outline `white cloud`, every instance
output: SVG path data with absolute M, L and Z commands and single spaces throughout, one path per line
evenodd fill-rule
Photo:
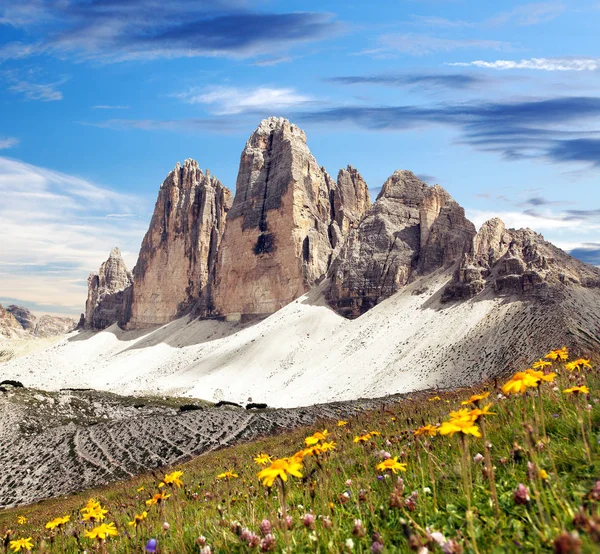
M 427 35 L 413 34 L 390 34 L 382 35 L 378 40 L 379 46 L 373 49 L 366 50 L 360 53 L 379 57 L 383 57 L 391 55 L 395 53 L 406 53 L 414 55 L 422 55 L 437 52 L 451 51 L 461 49 L 477 49 L 510 50 L 510 45 L 505 42 L 495 40 L 473 39 L 454 39 L 440 38 Z
M 96 105 L 92 107 L 93 109 L 110 110 L 116 110 L 129 109 L 130 107 L 131 106 L 123 105 Z
M 0 150 L 5 149 L 11 148 L 17 146 L 20 142 L 18 138 L 12 137 L 0 137 Z
M 518 61 L 514 60 L 499 60 L 490 62 L 479 60 L 468 62 L 456 62 L 450 63 L 447 65 L 464 67 L 471 66 L 499 70 L 522 69 L 527 69 L 549 71 L 595 71 L 600 69 L 600 58 L 532 58 Z
M 553 20 L 563 13 L 566 9 L 566 5 L 561 2 L 541 2 L 537 3 L 532 3 L 519 6 L 512 10 L 501 13 L 486 22 L 492 25 L 515 24 L 523 26 L 535 25 Z
M 86 279 L 90 272 L 96 271 L 114 246 L 120 246 L 130 270 L 135 262 L 140 243 L 147 226 L 149 202 L 99 186 L 81 178 L 0 156 L 0 196 L 4 199 L 0 206 L 0 236 L 9 237 L 0 250 L 0 266 L 8 270 L 0 273 L 0 292 L 2 296 L 56 307 L 58 312 L 77 314 L 83 309 L 87 291 Z M 108 217 L 116 214 L 128 215 L 128 217 Z
M 0 75 L 7 82 L 9 91 L 22 94 L 26 100 L 55 101 L 63 100 L 63 94 L 58 88 L 70 79 L 66 75 L 56 81 L 43 83 L 38 81 L 39 77 L 39 69 L 34 68 L 26 71 L 10 70 L 3 71 Z
M 247 89 L 225 86 L 216 86 L 200 89 L 194 88 L 174 96 L 190 104 L 203 104 L 211 107 L 211 111 L 216 115 L 228 115 L 246 112 L 261 112 L 265 111 L 274 112 L 278 110 L 294 107 L 313 101 L 311 97 L 298 93 L 292 88 L 280 88 L 262 87 Z

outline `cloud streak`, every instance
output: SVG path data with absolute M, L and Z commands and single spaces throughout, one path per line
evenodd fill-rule
M 380 85 L 396 87 L 413 87 L 439 89 L 454 89 L 461 90 L 473 88 L 480 86 L 488 82 L 488 80 L 480 76 L 463 73 L 433 73 L 431 74 L 392 74 L 341 76 L 330 78 L 329 82 L 345 85 L 359 85 L 363 84 L 372 85 Z
M 227 86 L 213 86 L 199 89 L 193 88 L 185 92 L 173 95 L 189 104 L 202 104 L 206 106 L 216 115 L 228 115 L 252 112 L 271 112 L 305 105 L 314 101 L 311 97 L 298 93 L 292 88 L 277 88 L 264 86 L 255 88 L 242 88 Z
M 406 131 L 427 126 L 447 125 L 461 131 L 461 142 L 485 151 L 500 153 L 505 159 L 543 158 L 557 163 L 570 162 L 583 162 L 600 167 L 599 145 L 600 130 L 589 127 L 600 115 L 600 97 L 560 97 L 556 98 L 493 103 L 485 102 L 435 104 L 427 106 L 406 105 L 400 106 L 342 106 L 313 112 L 297 113 L 296 119 L 317 124 L 337 125 L 350 123 L 370 130 Z
M 10 272 L 0 272 L 0 290 L 5 297 L 17 298 L 22 301 L 55 306 L 58 312 L 76 314 L 82 310 L 86 298 L 87 275 L 98 268 L 113 246 L 120 246 L 130 267 L 134 263 L 139 245 L 147 224 L 148 201 L 127 195 L 121 194 L 78 177 L 0 156 L 0 195 L 4 200 L 0 205 L 0 234 L 11 238 L 0 250 L 0 267 L 10 267 Z M 132 216 L 127 218 L 108 218 L 109 214 L 126 213 Z
M 250 11 L 242 1 L 187 2 L 180 0 L 161 2 L 154 0 L 120 0 L 100 1 L 51 0 L 43 3 L 36 0 L 23 0 L 18 8 L 7 2 L 0 3 L 0 20 L 15 27 L 28 30 L 34 26 L 40 39 L 35 42 L 16 42 L 0 51 L 0 58 L 21 58 L 44 51 L 62 57 L 69 55 L 84 59 L 93 59 L 109 62 L 126 60 L 206 56 L 223 56 L 246 58 L 283 51 L 297 43 L 320 40 L 331 36 L 338 26 L 331 14 L 320 12 L 295 12 L 281 13 Z
M 600 58 L 531 58 L 518 61 L 512 60 L 498 60 L 490 62 L 479 60 L 468 62 L 452 62 L 447 65 L 459 67 L 475 67 L 498 70 L 508 70 L 519 69 L 549 71 L 597 71 L 600 67 Z
M 13 148 L 19 144 L 19 139 L 14 137 L 0 137 L 0 150 L 5 149 Z

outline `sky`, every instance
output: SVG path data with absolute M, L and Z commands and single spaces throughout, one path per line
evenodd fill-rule
M 486 2 L 471 0 L 298 1 L 294 0 L 0 0 L 0 302 L 21 304 L 38 311 L 77 315 L 84 309 L 88 277 L 117 245 L 132 269 L 162 181 L 177 162 L 192 157 L 234 191 L 241 149 L 262 118 L 273 115 L 287 117 L 306 131 L 311 151 L 332 176 L 350 163 L 361 172 L 374 196 L 395 169 L 410 169 L 430 184 L 440 183 L 462 206 L 476 226 L 497 215 L 510 227 L 529 227 L 584 261 L 600 266 L 600 42 L 600 1 Z

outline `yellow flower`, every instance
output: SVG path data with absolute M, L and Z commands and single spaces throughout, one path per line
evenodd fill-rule
M 533 363 L 532 366 L 535 369 L 543 369 L 547 367 L 551 367 L 552 366 L 552 362 L 539 359 L 539 360 Z
M 589 394 L 589 391 L 590 392 L 588 387 L 584 385 L 585 386 L 577 386 L 566 389 L 562 391 L 563 393 L 572 394 L 576 394 L 576 395 L 580 393 L 585 394 Z
M 439 396 L 435 396 L 430 398 L 427 400 L 431 402 L 436 401 L 441 401 L 441 398 Z
M 91 509 L 86 509 L 82 510 L 83 514 L 83 521 L 101 521 L 105 519 L 105 515 L 109 511 L 105 509 L 98 505 L 98 507 Z
M 145 490 L 145 487 L 143 486 L 141 486 L 135 490 L 138 492 L 141 492 Z
M 473 415 L 473 411 L 467 408 L 463 408 L 457 411 L 451 411 L 450 416 L 451 420 L 466 420 L 473 421 L 475 416 Z
M 369 434 L 372 436 L 380 436 L 381 434 L 381 432 L 377 431 L 371 431 Z
M 17 517 L 17 522 L 19 525 L 23 525 L 27 523 L 27 521 L 28 521 L 26 517 L 21 515 Z
M 175 471 L 171 473 L 164 476 L 164 483 L 167 484 L 171 485 L 175 485 L 179 488 L 184 485 L 180 478 L 184 475 L 182 471 Z
M 474 421 L 476 422 L 478 421 L 480 417 L 485 416 L 492 415 L 496 415 L 496 413 L 490 411 L 492 404 L 488 404 L 481 409 L 478 408 L 471 410 L 471 417 L 472 415 Z
M 353 440 L 354 443 L 365 442 L 369 441 L 371 437 L 371 434 L 369 433 L 366 434 L 358 436 L 355 436 Z
M 147 514 L 148 515 L 146 511 L 143 511 L 142 513 L 138 515 L 138 514 L 135 515 L 133 521 L 128 522 L 129 526 L 137 527 L 143 520 L 147 518 Z
M 565 368 L 570 371 L 575 371 L 573 370 L 581 371 L 581 369 L 586 368 L 591 369 L 592 367 L 589 360 L 581 358 L 565 364 Z
M 278 476 L 283 482 L 286 482 L 288 478 L 288 474 L 301 478 L 303 476 L 300 470 L 302 469 L 302 463 L 295 458 L 282 458 L 272 462 L 270 466 L 262 470 L 258 473 L 258 477 L 263 481 L 264 486 L 271 487 Z
M 539 471 L 539 475 L 542 480 L 545 481 L 549 478 L 549 475 L 547 471 L 543 469 L 540 469 Z
M 307 446 L 312 446 L 316 444 L 320 441 L 325 440 L 329 434 L 330 433 L 326 430 L 322 431 L 324 432 L 315 432 L 312 436 L 305 438 L 305 442 Z
M 264 453 L 260 454 L 254 458 L 254 462 L 258 464 L 259 465 L 265 465 L 271 462 L 272 460 L 271 456 L 268 455 Z
M 240 476 L 232 471 L 227 471 L 222 473 L 217 476 L 217 479 L 225 479 L 229 480 Z
M 396 457 L 387 459 L 377 465 L 376 468 L 377 470 L 382 471 L 390 470 L 394 473 L 397 473 L 397 470 L 406 471 L 406 464 L 398 462 L 398 457 Z
M 490 392 L 484 392 L 484 393 L 472 395 L 469 399 L 461 402 L 461 405 L 476 404 L 480 401 L 486 398 L 490 395 Z
M 430 425 L 425 425 L 420 427 L 414 431 L 414 435 L 417 436 L 423 435 L 430 436 L 434 436 L 437 434 L 438 430 L 438 426 L 433 425 L 429 424 Z
M 320 446 L 321 450 L 324 452 L 332 451 L 336 449 L 336 444 L 333 440 L 329 442 L 323 442 Z
M 542 381 L 552 383 L 557 375 L 555 372 L 550 372 L 546 374 L 539 370 L 527 369 L 524 373 L 536 381 L 539 386 Z
M 90 498 L 87 503 L 81 510 L 82 511 L 87 511 L 102 507 L 101 506 L 99 502 L 92 498 Z
M 517 394 L 525 392 L 529 388 L 537 387 L 540 380 L 526 372 L 517 372 L 508 382 L 503 385 L 501 390 L 505 395 L 512 394 Z
M 340 420 L 337 422 L 337 426 L 340 427 L 344 426 L 348 424 L 348 421 Z
M 104 523 L 90 530 L 85 530 L 84 535 L 88 538 L 94 539 L 103 540 L 111 536 L 118 536 L 118 532 L 113 522 L 106 524 Z
M 22 538 L 15 540 L 10 541 L 9 545 L 11 550 L 18 552 L 22 550 L 30 551 L 34 547 L 32 537 L 27 538 Z
M 160 493 L 156 493 L 153 497 L 145 501 L 147 506 L 152 506 L 156 504 L 160 504 L 163 501 L 167 499 L 171 496 L 170 494 Z
M 472 419 L 454 419 L 442 423 L 439 429 L 440 435 L 452 435 L 459 432 L 468 435 L 472 435 L 476 437 L 481 437 L 481 433 L 478 427 Z
M 555 361 L 567 361 L 568 359 L 568 351 L 567 347 L 563 347 L 563 348 L 555 350 L 553 350 L 546 355 L 545 358 Z
M 45 528 L 52 530 L 53 529 L 57 527 L 59 527 L 65 524 L 70 521 L 70 517 L 71 516 L 67 515 L 62 517 L 58 517 L 46 523 Z

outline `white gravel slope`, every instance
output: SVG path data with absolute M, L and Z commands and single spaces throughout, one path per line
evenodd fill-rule
M 98 333 L 85 332 L 71 336 L 50 348 L 0 365 L 0 379 L 20 379 L 26 386 L 52 390 L 68 387 L 106 390 L 123 394 L 155 393 L 244 402 L 249 398 L 276 407 L 292 407 L 365 396 L 374 397 L 432 387 L 467 383 L 486 375 L 484 366 L 475 371 L 464 364 L 469 355 L 477 366 L 476 354 L 457 351 L 456 346 L 467 337 L 493 331 L 494 325 L 522 308 L 522 302 L 505 303 L 493 298 L 441 306 L 437 298 L 451 275 L 442 274 L 417 281 L 356 320 L 345 320 L 327 307 L 321 296 L 323 285 L 267 318 L 252 325 L 214 321 L 193 321 L 183 318 L 152 331 L 122 331 L 115 326 Z

